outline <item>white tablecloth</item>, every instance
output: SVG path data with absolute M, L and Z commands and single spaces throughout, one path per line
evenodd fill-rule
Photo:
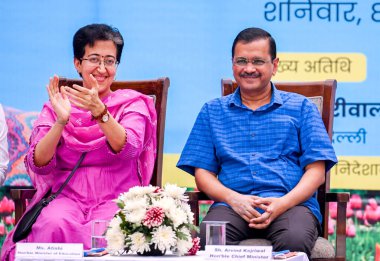
M 121 256 L 113 256 L 107 255 L 100 257 L 85 257 L 81 259 L 70 260 L 66 259 L 66 260 L 71 261 L 85 261 L 89 260 L 116 261 L 127 261 L 134 260 L 141 261 L 145 260 L 172 261 L 176 260 L 193 261 L 193 260 L 198 261 L 210 261 L 210 259 L 207 259 L 204 251 L 200 251 L 194 256 L 179 256 L 172 254 L 167 254 L 163 256 L 144 256 L 134 255 L 130 254 Z M 302 252 L 299 252 L 298 255 L 287 259 L 277 259 L 275 260 L 296 261 L 309 261 L 309 260 L 306 254 Z M 22 259 L 16 259 L 16 261 L 42 261 L 46 260 L 53 261 L 51 260 L 60 261 L 64 261 L 64 259 L 55 259 L 55 258 L 40 260 L 42 259 L 28 258 L 24 258 Z M 238 259 L 233 259 L 236 260 Z
M 181 257 L 171 254 L 165 254 L 167 255 L 156 257 L 158 256 L 142 256 L 134 255 L 114 256 L 110 256 L 108 255 L 100 257 L 86 257 L 82 260 L 107 260 L 113 261 L 118 260 L 116 261 L 143 260 L 153 260 L 164 261 L 183 260 L 187 261 L 194 260 L 202 261 L 206 260 L 210 260 L 211 259 L 206 259 L 204 251 L 198 251 L 197 255 L 193 256 L 179 256 Z M 309 261 L 309 260 L 306 254 L 302 252 L 299 252 L 298 255 L 287 259 L 277 259 L 275 260 L 297 261 Z

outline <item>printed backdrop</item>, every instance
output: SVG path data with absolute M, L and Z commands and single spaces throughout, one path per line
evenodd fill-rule
M 27 112 L 38 112 L 47 98 L 45 87 L 50 77 L 55 74 L 71 78 L 78 77 L 73 65 L 72 36 L 78 28 L 90 23 L 107 23 L 119 28 L 125 39 L 125 47 L 121 63 L 118 69 L 117 79 L 144 79 L 168 76 L 171 82 L 169 92 L 165 139 L 164 180 L 188 187 L 194 187 L 193 179 L 175 168 L 175 164 L 187 138 L 197 114 L 203 103 L 220 95 L 220 82 L 222 78 L 231 78 L 231 46 L 236 33 L 249 26 L 261 27 L 269 31 L 277 41 L 281 63 L 275 81 L 294 81 L 338 79 L 333 143 L 341 163 L 332 171 L 331 187 L 336 189 L 351 190 L 363 197 L 373 198 L 377 202 L 380 188 L 379 124 L 380 120 L 380 95 L 378 88 L 380 80 L 378 43 L 380 38 L 380 0 L 355 1 L 297 0 L 250 1 L 244 0 L 195 0 L 187 1 L 165 0 L 160 1 L 148 0 L 131 1 L 113 0 L 71 0 L 59 1 L 37 0 L 1 0 L 0 5 L 0 61 L 0 102 L 5 106 Z M 375 246 L 371 244 L 369 258 L 373 258 Z

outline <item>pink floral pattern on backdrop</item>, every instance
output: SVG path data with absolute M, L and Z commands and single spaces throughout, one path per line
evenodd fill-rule
M 27 150 L 29 146 L 29 139 L 34 121 L 35 121 L 38 115 L 38 112 L 24 112 L 14 108 L 8 107 L 4 107 L 5 116 L 8 127 L 9 160 L 9 164 L 7 172 L 6 179 L 4 183 L 5 186 L 31 186 L 32 184 L 30 179 L 25 168 L 24 162 L 24 158 Z

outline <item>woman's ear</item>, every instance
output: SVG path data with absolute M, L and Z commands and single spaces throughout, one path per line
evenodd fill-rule
M 74 59 L 74 65 L 78 73 L 81 74 L 82 67 L 81 62 L 79 59 L 75 58 Z

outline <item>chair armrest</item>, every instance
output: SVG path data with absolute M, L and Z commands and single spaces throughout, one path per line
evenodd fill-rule
M 350 197 L 350 193 L 346 192 L 327 192 L 325 196 L 326 200 L 326 202 L 339 202 L 337 203 L 345 202 L 349 202 Z
M 326 202 L 337 202 L 337 207 L 336 230 L 336 257 L 341 258 L 345 258 L 346 254 L 346 214 L 347 204 L 349 201 L 350 197 L 350 193 L 346 192 L 329 192 L 325 194 L 326 198 Z
M 17 224 L 26 209 L 26 205 L 27 200 L 32 198 L 36 192 L 36 189 L 32 188 L 18 188 L 16 189 L 10 189 L 10 194 L 15 203 L 15 224 Z
M 19 189 L 10 189 L 10 193 L 12 198 L 15 200 L 20 200 L 31 199 L 34 195 L 36 193 L 36 189 L 32 188 L 21 188 Z
M 189 201 L 195 201 L 206 200 L 210 200 L 210 199 L 204 192 L 198 191 L 188 191 L 187 190 L 186 195 L 188 195 L 189 199 Z
M 194 214 L 194 225 L 199 226 L 199 201 L 204 200 L 210 200 L 210 199 L 205 193 L 198 191 L 187 191 L 186 194 L 189 198 L 189 203 L 191 210 Z

